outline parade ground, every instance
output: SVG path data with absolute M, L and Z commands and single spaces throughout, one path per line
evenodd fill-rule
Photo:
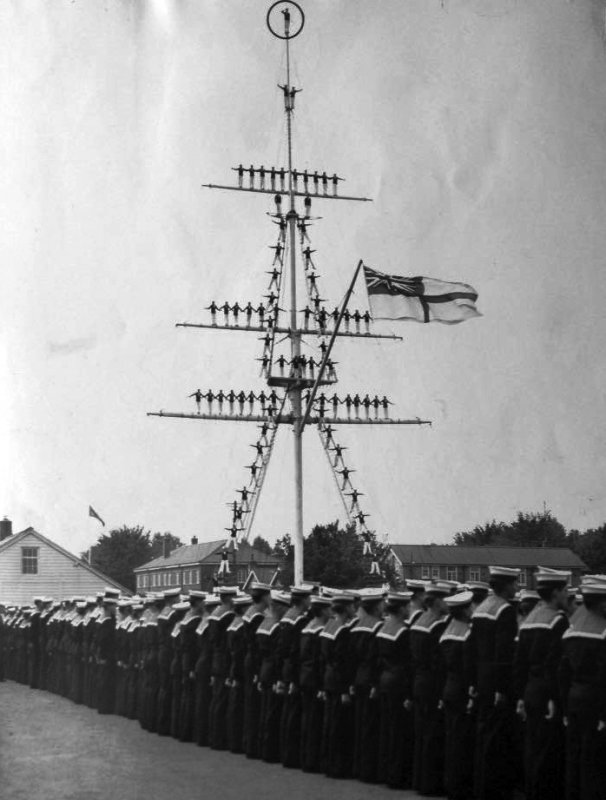
M 382 786 L 367 785 L 354 781 L 337 781 L 321 775 L 307 774 L 225 752 L 219 752 L 144 732 L 136 722 L 113 715 L 101 716 L 95 711 L 44 691 L 35 690 L 7 680 L 0 684 L 0 800 L 171 800 L 197 800 L 203 797 L 219 797 L 223 800 L 241 800 L 245 797 L 267 800 L 380 800 L 394 797 L 394 791 Z M 415 793 L 398 791 L 399 798 L 417 797 Z

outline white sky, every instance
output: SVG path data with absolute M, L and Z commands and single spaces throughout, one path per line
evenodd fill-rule
M 379 270 L 468 282 L 478 289 L 483 317 L 458 326 L 382 324 L 405 337 L 404 343 L 338 343 L 339 392 L 385 393 L 397 402 L 393 414 L 433 419 L 434 428 L 338 429 L 372 526 L 395 542 L 448 542 L 455 531 L 549 506 L 567 527 L 593 527 L 606 521 L 605 444 L 606 61 L 603 1 L 595 0 L 305 0 L 306 28 L 294 45 L 294 83 L 305 90 L 297 98 L 294 165 L 345 175 L 347 192 L 371 196 L 374 204 L 314 203 L 324 218 L 311 231 L 323 296 L 338 302 L 360 257 Z M 178 321 L 208 321 L 209 300 L 245 302 L 264 294 L 275 229 L 266 216 L 272 198 L 201 189 L 202 182 L 234 182 L 233 164 L 282 164 L 285 156 L 282 102 L 283 48 L 265 29 L 266 4 L 241 0 L 5 0 L 0 6 L 0 126 L 1 370 L 0 513 L 12 518 L 16 531 L 31 525 L 74 552 L 87 548 L 101 531 L 86 515 L 91 503 L 110 526 L 136 524 L 202 540 L 220 538 L 230 521 L 227 506 L 248 475 L 256 429 L 250 425 L 147 418 L 147 410 L 193 411 L 188 395 L 196 389 L 259 388 L 256 335 L 175 329 Z M 285 427 L 279 435 L 253 532 L 273 540 L 293 528 L 292 433 Z M 305 528 L 344 515 L 317 435 L 312 428 L 305 435 Z M 353 304 L 366 307 L 361 284 Z

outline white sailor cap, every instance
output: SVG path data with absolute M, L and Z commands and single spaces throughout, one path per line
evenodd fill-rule
M 523 589 L 518 593 L 518 597 L 517 599 L 521 602 L 528 600 L 539 601 L 540 599 L 538 592 L 528 589 Z
M 505 578 L 512 581 L 518 579 L 520 575 L 520 569 L 503 566 L 489 566 L 488 568 L 490 577 L 498 577 Z
M 590 576 L 593 580 L 582 583 L 580 590 L 582 595 L 606 595 L 606 576 L 596 575 Z
M 388 604 L 395 605 L 403 605 L 409 602 L 413 596 L 413 592 L 409 591 L 389 591 L 386 596 L 386 600 Z
M 241 594 L 236 596 L 233 600 L 234 606 L 244 606 L 252 604 L 253 601 L 251 596 L 247 594 Z
M 120 595 L 120 590 L 115 588 L 106 586 L 104 589 L 103 595 L 105 598 L 109 597 L 113 597 L 118 598 Z
M 271 590 L 271 600 L 274 602 L 287 605 L 290 605 L 291 599 L 290 593 L 284 591 L 276 590 Z
M 176 611 L 186 611 L 190 610 L 190 603 L 187 601 L 179 601 L 181 602 L 175 603 L 172 607 L 172 609 Z
M 441 580 L 437 580 L 428 583 L 426 589 L 426 593 L 429 595 L 438 595 L 447 596 L 451 594 L 453 587 L 453 582 L 449 581 Z
M 570 571 L 557 570 L 539 566 L 535 575 L 535 580 L 537 587 L 546 586 L 550 584 L 566 584 L 570 581 L 571 575 Z
M 272 589 L 271 585 L 257 581 L 255 581 L 250 584 L 250 591 L 259 592 L 265 592 L 269 593 Z
M 166 599 L 170 599 L 175 598 L 180 596 L 181 592 L 181 587 L 172 587 L 167 589 L 162 592 L 162 596 Z
M 459 592 L 444 598 L 445 604 L 450 608 L 458 608 L 466 606 L 473 602 L 473 593 L 469 590 L 465 591 Z
M 383 600 L 385 596 L 385 591 L 379 587 L 367 587 L 358 590 L 360 600 L 361 604 L 368 604 Z
M 237 595 L 238 591 L 238 587 L 233 585 L 222 585 L 217 588 L 219 595 L 224 595 L 233 596 Z
M 414 592 L 425 591 L 429 582 L 425 580 L 411 579 L 406 579 L 406 588 Z

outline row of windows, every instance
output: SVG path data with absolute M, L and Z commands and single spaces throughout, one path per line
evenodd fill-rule
M 427 566 L 422 566 L 421 571 L 421 578 L 426 580 L 433 579 L 440 579 L 441 575 L 441 568 L 438 566 L 431 567 Z M 460 569 L 457 567 L 446 567 L 446 579 L 454 581 L 462 580 L 464 568 Z M 481 581 L 481 572 L 480 568 L 475 568 L 471 567 L 467 569 L 467 576 L 464 580 L 475 581 Z M 517 583 L 521 586 L 526 586 L 527 580 L 526 570 L 522 570 Z
M 137 576 L 137 588 L 142 589 L 166 587 L 184 585 L 182 586 L 199 585 L 200 581 L 200 568 L 181 571 L 163 572 L 164 573 L 156 572 L 149 574 L 141 574 Z

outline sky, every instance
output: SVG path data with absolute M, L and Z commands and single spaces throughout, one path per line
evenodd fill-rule
M 432 419 L 432 427 L 338 428 L 369 525 L 391 542 L 449 542 L 456 531 L 548 507 L 567 528 L 586 529 L 606 522 L 605 296 L 606 292 L 606 59 L 603 0 L 304 0 L 306 28 L 292 44 L 293 82 L 299 87 L 294 122 L 294 165 L 345 176 L 347 192 L 372 198 L 373 203 L 315 202 L 312 244 L 323 296 L 333 305 L 341 300 L 359 259 L 381 271 L 467 282 L 478 290 L 480 317 L 455 326 L 376 322 L 375 331 L 400 334 L 404 341 L 337 341 L 338 393 L 385 394 L 394 401 L 393 416 Z M 104 529 L 86 515 L 90 503 L 111 528 L 130 524 L 202 541 L 222 538 L 236 489 L 245 484 L 257 431 L 252 424 L 147 417 L 148 411 L 195 411 L 192 391 L 262 388 L 256 334 L 175 328 L 177 321 L 208 322 L 209 301 L 256 301 L 265 293 L 276 231 L 268 216 L 272 197 L 204 189 L 202 183 L 235 183 L 235 164 L 284 164 L 286 155 L 283 105 L 284 47 L 265 28 L 266 2 L 208 0 L 6 0 L 0 6 L 0 231 L 0 511 L 20 530 L 30 525 L 73 552 L 87 549 Z M 279 430 L 252 533 L 273 540 L 294 529 L 292 431 Z M 309 427 L 304 436 L 304 527 L 344 517 L 342 505 L 316 431 Z M 351 307 L 367 308 L 366 292 L 359 284 Z

